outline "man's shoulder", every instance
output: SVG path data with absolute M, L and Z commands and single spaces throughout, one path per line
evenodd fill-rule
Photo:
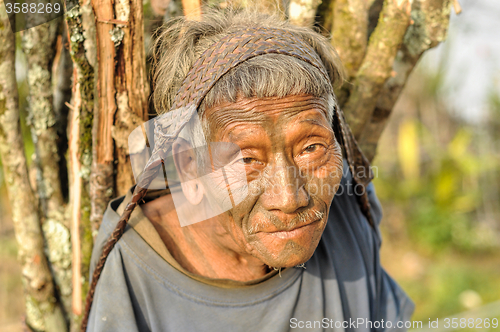
M 124 195 L 113 199 L 109 202 L 105 211 L 103 215 L 103 217 L 99 230 L 98 237 L 101 232 L 102 228 L 107 229 L 111 228 L 111 230 L 114 229 L 120 217 L 120 215 L 118 212 L 119 207 L 123 202 L 126 196 Z
M 125 196 L 121 196 L 114 199 L 109 202 L 102 219 L 97 236 L 95 237 L 94 242 L 90 265 L 90 277 L 92 277 L 93 271 L 101 254 L 106 243 L 109 237 L 113 231 L 121 216 L 117 212 L 118 208 L 125 198 Z

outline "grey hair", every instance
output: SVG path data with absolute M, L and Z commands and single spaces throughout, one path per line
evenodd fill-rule
M 227 10 L 223 12 L 205 9 L 201 21 L 191 21 L 181 17 L 171 20 L 156 32 L 153 48 L 153 102 L 157 113 L 161 114 L 169 111 L 178 90 L 193 64 L 205 50 L 228 34 L 249 27 L 259 27 L 278 28 L 294 33 L 314 49 L 322 61 L 330 79 L 323 76 L 318 69 L 308 63 L 288 55 L 270 54 L 254 57 L 232 69 L 217 81 L 213 88 L 207 93 L 198 110 L 201 126 L 188 125 L 182 137 L 189 140 L 196 146 L 204 145 L 205 137 L 210 137 L 209 125 L 204 118 L 204 110 L 225 102 L 235 102 L 242 97 L 284 97 L 290 95 L 308 94 L 327 99 L 329 105 L 328 119 L 332 121 L 335 102 L 333 89 L 341 85 L 344 80 L 344 70 L 338 55 L 327 39 L 311 29 L 295 26 L 274 15 L 267 15 L 247 10 Z
M 246 10 L 229 10 L 222 12 L 205 9 L 201 21 L 194 21 L 179 17 L 169 21 L 155 33 L 153 48 L 153 79 L 154 85 L 153 100 L 157 113 L 161 114 L 169 111 L 178 90 L 193 64 L 205 50 L 225 36 L 236 31 L 250 27 L 258 27 L 279 28 L 297 35 L 314 49 L 322 61 L 329 75 L 330 82 L 320 75 L 318 70 L 310 65 L 292 57 L 281 55 L 269 55 L 255 57 L 241 64 L 226 74 L 209 92 L 199 109 L 211 107 L 216 103 L 223 101 L 232 101 L 240 94 L 247 97 L 263 97 L 268 96 L 277 97 L 300 93 L 309 93 L 323 97 L 325 91 L 331 93 L 330 84 L 335 88 L 344 82 L 344 70 L 337 53 L 325 37 L 309 28 L 295 26 L 274 15 L 266 15 Z

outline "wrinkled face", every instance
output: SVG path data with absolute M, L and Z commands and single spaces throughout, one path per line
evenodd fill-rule
M 327 117 L 327 100 L 306 95 L 281 98 L 241 98 L 236 103 L 219 105 L 207 110 L 205 114 L 210 126 L 211 140 L 217 142 L 229 142 L 238 145 L 241 150 L 241 157 L 238 161 L 244 168 L 248 183 L 248 195 L 232 209 L 217 218 L 241 249 L 272 267 L 290 267 L 305 262 L 311 257 L 317 246 L 327 221 L 329 208 L 342 176 L 342 157 L 341 150 Z

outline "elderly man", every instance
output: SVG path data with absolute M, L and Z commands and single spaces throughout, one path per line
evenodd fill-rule
M 403 330 L 413 310 L 413 303 L 379 265 L 381 208 L 374 191 L 368 166 L 350 133 L 336 104 L 333 87 L 342 83 L 342 68 L 337 55 L 326 39 L 311 30 L 295 27 L 274 17 L 229 12 L 224 14 L 206 14 L 201 22 L 179 20 L 168 23 L 155 44 L 156 56 L 154 100 L 159 116 L 155 119 L 154 150 L 137 183 L 125 196 L 111 201 L 104 216 L 92 257 L 93 278 L 83 328 L 92 331 L 287 331 L 297 329 L 339 331 Z

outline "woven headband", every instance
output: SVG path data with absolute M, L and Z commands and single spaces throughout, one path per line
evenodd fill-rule
M 175 97 L 171 110 L 177 112 L 168 112 L 159 116 L 155 120 L 155 129 L 154 134 L 155 146 L 151 156 L 143 172 L 139 178 L 131 200 L 127 205 L 116 227 L 106 243 L 100 258 L 95 268 L 86 301 L 85 315 L 82 321 L 81 330 L 85 332 L 96 286 L 108 255 L 123 233 L 132 212 L 136 206 L 144 197 L 150 184 L 162 167 L 162 161 L 172 147 L 172 143 L 176 140 L 181 131 L 195 113 L 206 95 L 222 76 L 232 69 L 248 59 L 265 54 L 278 54 L 295 57 L 317 68 L 329 82 L 330 78 L 319 56 L 311 46 L 295 34 L 285 30 L 273 28 L 256 27 L 237 31 L 222 38 L 207 49 L 196 61 L 187 75 Z M 337 138 L 343 149 L 355 182 L 364 187 L 370 182 L 373 176 L 370 170 L 369 163 L 360 150 L 349 128 L 346 124 L 341 110 L 336 106 L 332 125 Z M 363 195 L 357 196 L 361 210 L 373 227 L 366 190 Z

